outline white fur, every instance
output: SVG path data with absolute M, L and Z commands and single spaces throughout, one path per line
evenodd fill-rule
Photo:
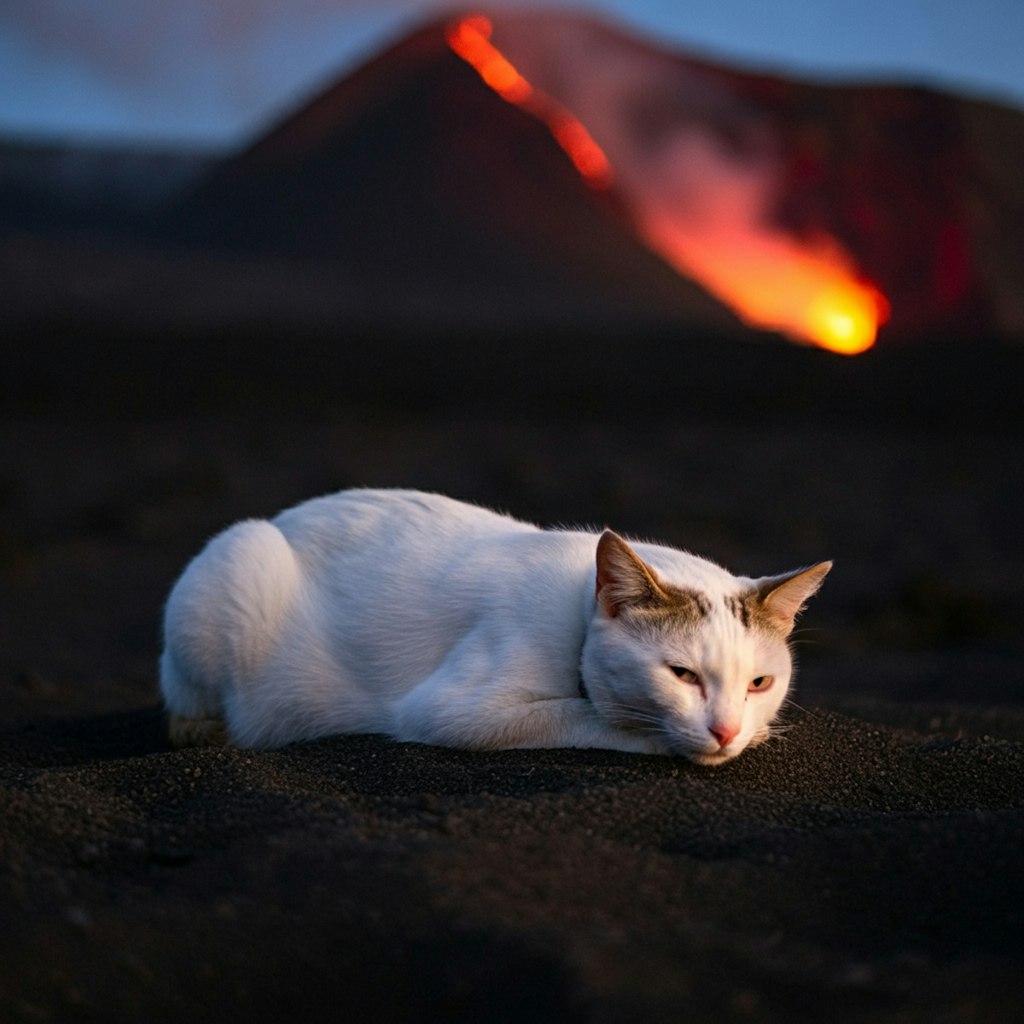
M 442 496 L 399 490 L 352 490 L 310 501 L 268 520 L 242 521 L 213 539 L 179 578 L 167 603 L 160 686 L 172 715 L 224 718 L 232 743 L 261 748 L 338 733 L 384 733 L 398 740 L 470 748 L 593 747 L 654 753 L 680 753 L 704 764 L 724 761 L 764 738 L 790 684 L 791 660 L 784 638 L 744 628 L 723 602 L 753 584 L 699 557 L 662 546 L 638 544 L 632 548 L 665 582 L 707 594 L 713 609 L 702 627 L 639 634 L 595 601 L 595 533 L 546 530 Z M 684 664 L 700 672 L 703 687 L 680 682 L 667 666 Z M 736 738 L 722 748 L 709 729 L 722 722 L 740 727 Z M 776 677 L 770 691 L 747 694 L 748 682 L 760 674 Z M 579 693 L 581 663 L 589 698 Z

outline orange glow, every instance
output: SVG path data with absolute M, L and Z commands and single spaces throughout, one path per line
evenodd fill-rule
M 694 220 L 659 201 L 649 205 L 627 188 L 622 197 L 631 205 L 638 229 L 648 245 L 683 275 L 696 281 L 728 305 L 743 321 L 756 328 L 779 332 L 796 341 L 813 344 L 849 356 L 873 347 L 879 325 L 888 319 L 889 304 L 879 290 L 861 278 L 849 256 L 836 241 L 826 237 L 806 242 L 749 220 L 742 223 L 728 210 L 730 197 L 743 196 L 729 187 L 711 167 L 701 180 L 718 182 L 719 193 L 708 198 L 724 201 L 724 216 Z M 450 23 L 447 30 L 448 45 L 499 95 L 543 122 L 590 186 L 606 190 L 613 181 L 612 163 L 581 121 L 560 103 L 530 83 L 491 41 L 493 26 L 488 18 L 475 14 Z M 719 201 L 704 209 L 719 210 Z
M 870 286 L 851 280 L 837 282 L 832 289 L 823 289 L 808 309 L 807 317 L 808 337 L 815 344 L 841 354 L 852 355 L 862 352 L 873 346 L 878 328 L 888 317 L 889 305 L 879 292 Z
M 549 96 L 534 88 L 491 42 L 492 24 L 486 17 L 477 15 L 460 19 L 448 27 L 447 40 L 451 49 L 477 71 L 484 82 L 505 100 L 525 110 L 545 123 L 558 143 L 566 153 L 587 183 L 596 188 L 604 189 L 610 187 L 612 174 L 608 159 L 581 122 Z
M 611 166 L 604 152 L 596 143 L 579 120 L 565 112 L 549 118 L 549 125 L 555 139 L 569 155 L 577 168 L 585 179 L 606 188 L 611 182 Z
M 449 28 L 447 38 L 452 50 L 475 69 L 487 85 L 509 102 L 517 105 L 525 103 L 533 93 L 531 86 L 517 71 L 514 67 L 489 41 L 492 30 L 491 22 L 483 16 L 474 16 L 463 19 Z
M 799 244 L 796 239 L 774 233 L 702 235 L 674 229 L 666 222 L 640 225 L 649 243 L 679 271 L 696 280 L 736 311 L 740 318 L 754 327 L 780 332 L 793 339 L 846 355 L 859 354 L 874 346 L 878 327 L 888 319 L 889 303 L 873 285 L 859 279 L 850 260 L 836 242 L 827 239 Z

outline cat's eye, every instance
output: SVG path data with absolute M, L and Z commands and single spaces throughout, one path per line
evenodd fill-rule
M 695 684 L 699 682 L 697 674 L 690 669 L 682 666 L 670 665 L 669 668 L 681 681 L 688 683 Z
M 769 675 L 758 676 L 749 683 L 748 690 L 752 692 L 762 692 L 770 688 L 774 681 L 774 677 Z

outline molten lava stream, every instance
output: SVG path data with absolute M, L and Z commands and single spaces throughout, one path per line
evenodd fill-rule
M 477 71 L 484 82 L 506 101 L 520 107 L 547 125 L 555 139 L 569 157 L 585 181 L 594 188 L 605 189 L 611 185 L 612 173 L 610 162 L 582 123 L 553 98 L 533 87 L 491 42 L 492 24 L 485 16 L 475 15 L 457 20 L 448 27 L 447 40 L 451 49 Z
M 882 294 L 871 284 L 858 278 L 851 261 L 836 241 L 827 238 L 801 244 L 789 236 L 772 230 L 751 230 L 743 234 L 692 233 L 667 223 L 648 222 L 640 227 L 650 246 L 685 276 L 694 279 L 727 304 L 750 326 L 779 332 L 793 339 L 846 355 L 858 354 L 874 346 L 879 325 L 887 319 L 890 306 Z
M 645 243 L 684 276 L 691 278 L 729 305 L 742 320 L 754 327 L 781 332 L 792 339 L 848 355 L 864 351 L 874 344 L 878 326 L 888 317 L 888 303 L 876 288 L 858 278 L 851 260 L 836 241 L 826 238 L 815 244 L 798 242 L 795 238 L 751 224 L 743 231 L 695 231 L 670 213 L 662 217 L 638 209 L 634 211 Z M 451 50 L 468 63 L 498 95 L 544 122 L 587 183 L 604 190 L 612 184 L 613 170 L 610 161 L 583 123 L 554 99 L 532 85 L 491 42 L 493 24 L 481 14 L 452 21 L 446 32 Z M 624 197 L 628 204 L 631 198 L 628 189 Z

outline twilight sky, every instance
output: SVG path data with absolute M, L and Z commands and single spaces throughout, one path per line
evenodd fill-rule
M 131 0 L 2 0 L 0 7 L 0 134 L 191 142 L 206 145 L 236 144 L 344 70 L 404 33 L 427 14 L 448 8 L 467 10 L 471 5 L 432 0 Z M 1024 105 L 1024 2 L 1017 0 L 859 0 L 716 0 L 712 3 L 681 0 L 508 0 L 481 7 L 569 7 L 601 13 L 656 41 L 754 67 L 831 77 L 868 77 L 921 82 Z

